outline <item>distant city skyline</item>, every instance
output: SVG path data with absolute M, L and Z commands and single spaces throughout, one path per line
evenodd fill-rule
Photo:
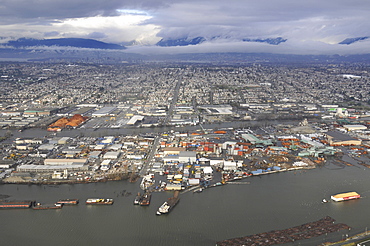
M 196 53 L 219 52 L 259 52 L 285 54 L 295 54 L 330 55 L 369 54 L 370 39 L 362 39 L 350 44 L 338 44 L 344 40 L 349 38 L 370 37 L 370 2 L 358 0 L 328 0 L 324 1 L 312 0 L 301 2 L 289 0 L 262 0 L 258 1 L 246 0 L 223 1 L 219 0 L 170 0 L 158 0 L 154 1 L 146 0 L 126 0 L 96 1 L 92 2 L 87 0 L 41 0 L 31 3 L 25 0 L 2 1 L 0 3 L 0 19 L 1 43 L 22 37 L 42 39 L 55 38 L 90 38 L 109 43 L 114 43 L 128 46 L 126 52 L 145 53 Z M 201 36 L 205 41 L 198 44 L 186 46 L 162 47 L 155 46 L 160 40 L 193 39 Z M 245 40 L 266 39 L 280 38 L 287 41 L 274 45 L 263 42 L 245 42 Z

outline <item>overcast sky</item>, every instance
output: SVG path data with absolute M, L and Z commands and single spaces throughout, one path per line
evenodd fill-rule
M 349 45 L 338 45 L 339 42 L 347 38 L 370 36 L 370 1 L 365 0 L 224 0 L 67 0 L 0 0 L 0 36 L 15 38 L 24 37 L 41 38 L 55 38 L 70 37 L 91 38 L 110 43 L 125 43 L 133 41 L 142 45 L 128 48 L 129 51 L 142 52 L 168 52 L 173 53 L 182 52 L 224 52 L 222 51 L 289 53 L 298 54 L 347 54 L 370 53 L 370 40 L 365 40 Z M 163 38 L 170 39 L 188 37 L 192 38 L 200 36 L 213 40 L 191 47 L 149 47 Z M 241 42 L 242 38 L 275 38 L 278 37 L 286 38 L 286 42 L 276 46 L 262 43 L 253 43 Z

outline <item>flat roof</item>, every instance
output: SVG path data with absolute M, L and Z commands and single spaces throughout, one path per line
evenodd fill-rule
M 105 115 L 110 113 L 117 109 L 116 107 L 104 107 L 94 112 L 92 115 Z
M 334 131 L 330 131 L 326 132 L 327 133 L 325 134 L 329 136 L 336 140 L 346 141 L 357 140 L 359 139 L 354 138 L 349 135 L 341 133 L 342 132 Z

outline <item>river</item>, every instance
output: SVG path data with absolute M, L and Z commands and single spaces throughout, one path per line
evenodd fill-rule
M 230 184 L 205 190 L 201 193 L 188 192 L 180 195 L 180 202 L 168 215 L 155 216 L 156 210 L 168 197 L 172 196 L 172 192 L 154 193 L 149 207 L 133 206 L 134 195 L 139 191 L 139 183 L 130 183 L 126 181 L 115 181 L 104 183 L 80 184 L 55 186 L 19 185 L 0 185 L 0 194 L 11 196 L 7 199 L 30 199 L 45 203 L 52 203 L 61 198 L 80 198 L 80 204 L 76 206 L 65 206 L 59 210 L 43 210 L 21 209 L 0 210 L 0 218 L 2 222 L 1 241 L 3 245 L 64 245 L 108 245 L 199 246 L 210 246 L 221 240 L 275 230 L 284 229 L 320 219 L 329 216 L 352 227 L 352 231 L 342 231 L 306 241 L 300 241 L 290 245 L 318 245 L 324 241 L 339 240 L 347 234 L 351 235 L 364 231 L 369 225 L 368 210 L 370 206 L 370 169 L 355 167 L 339 168 L 333 164 L 320 168 L 304 171 L 294 171 L 253 177 L 245 179 L 251 184 L 234 185 Z M 320 202 L 324 198 L 329 199 L 330 195 L 348 191 L 355 191 L 362 195 L 362 199 L 338 203 L 332 202 L 324 204 Z M 96 197 L 114 198 L 115 202 L 112 206 L 95 206 L 83 204 L 86 199 Z M 133 193 L 129 196 L 122 196 L 122 190 Z

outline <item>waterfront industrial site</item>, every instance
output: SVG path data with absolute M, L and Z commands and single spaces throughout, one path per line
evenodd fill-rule
M 330 85 L 319 87 L 311 81 L 315 78 L 327 78 L 345 83 L 351 81 L 365 90 L 369 80 L 363 69 L 338 67 L 336 71 L 329 69 L 324 72 L 316 67 L 286 68 L 250 66 L 246 67 L 156 67 L 148 66 L 146 76 L 142 66 L 117 67 L 113 66 L 94 68 L 89 65 L 41 64 L 3 64 L 2 78 L 4 94 L 0 121 L 1 131 L 0 155 L 1 179 L 2 184 L 54 185 L 98 183 L 126 180 L 137 185 L 146 197 L 145 207 L 150 205 L 150 196 L 168 192 L 178 192 L 180 197 L 188 192 L 199 193 L 229 184 L 248 184 L 254 178 L 286 172 L 299 173 L 334 165 L 337 169 L 352 168 L 369 169 L 370 112 L 363 91 L 358 95 L 351 89 L 336 92 L 338 97 L 325 98 L 320 96 L 332 89 Z M 60 69 L 67 71 L 64 79 L 51 75 Z M 56 87 L 45 90 L 34 89 L 52 84 Z M 292 77 L 307 87 L 306 91 L 299 87 Z M 20 84 L 24 89 L 15 88 L 12 83 Z M 15 76 L 16 67 L 23 72 Z M 278 91 L 285 87 L 284 96 Z M 60 80 L 65 89 L 58 88 Z M 34 93 L 23 93 L 31 88 Z M 139 89 L 136 83 L 145 83 Z M 119 74 L 119 69 L 123 69 L 126 73 Z M 290 72 L 278 74 L 278 70 Z M 94 83 L 90 83 L 89 76 L 94 79 Z M 135 195 L 130 193 L 133 203 Z M 347 74 L 361 74 L 351 77 Z M 24 77 L 28 72 L 33 76 Z M 77 71 L 80 76 L 72 75 Z

